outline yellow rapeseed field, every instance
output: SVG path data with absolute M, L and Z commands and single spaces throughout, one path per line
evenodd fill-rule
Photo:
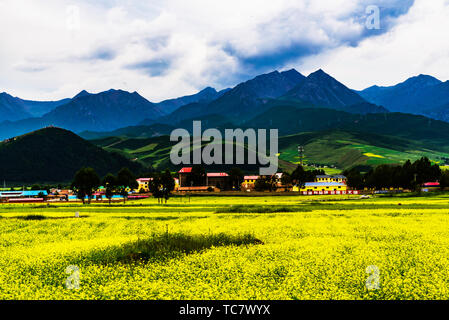
M 435 195 L 430 197 L 400 197 L 363 199 L 345 196 L 302 197 L 298 196 L 251 197 L 226 197 L 208 196 L 170 199 L 167 205 L 158 205 L 154 199 L 109 205 L 105 204 L 54 204 L 0 205 L 0 299 L 449 299 L 449 195 Z M 367 281 L 376 275 L 373 270 L 378 270 L 376 286 L 367 286 Z M 75 219 L 75 212 L 79 212 L 80 217 Z

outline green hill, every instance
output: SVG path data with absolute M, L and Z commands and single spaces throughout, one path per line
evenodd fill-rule
M 109 172 L 116 173 L 123 167 L 128 167 L 136 173 L 142 171 L 143 167 L 140 163 L 131 161 L 116 153 L 111 153 L 83 139 L 71 132 L 63 129 L 51 127 L 43 129 L 0 142 L 0 180 L 10 182 L 32 183 L 43 182 L 67 182 L 72 179 L 76 171 L 85 166 L 94 168 L 101 177 Z
M 258 128 L 279 128 L 279 135 L 289 135 L 301 132 L 336 130 L 340 130 L 376 134 L 401 138 L 419 143 L 423 148 L 440 149 L 449 151 L 449 123 L 428 118 L 423 116 L 400 113 L 380 113 L 362 115 L 327 109 L 297 108 L 293 106 L 277 106 L 257 116 L 251 120 L 245 123 L 245 127 Z
M 136 159 L 145 164 L 153 166 L 155 168 L 171 168 L 170 159 L 170 154 L 171 148 L 177 143 L 173 142 L 170 142 L 169 136 L 158 136 L 160 137 L 148 138 L 140 138 L 112 137 L 95 140 L 91 140 L 91 142 L 108 151 L 118 153 L 130 159 Z
M 369 133 L 351 131 L 334 130 L 321 132 L 303 133 L 281 137 L 279 143 L 280 153 L 280 159 L 292 163 L 298 163 L 299 159 L 297 149 L 298 144 L 305 146 L 305 162 L 309 164 L 316 164 L 329 166 L 336 166 L 337 168 L 344 169 L 359 165 L 366 166 L 374 166 L 380 164 L 404 163 L 407 159 L 416 160 L 423 156 L 427 156 L 434 161 L 443 164 L 449 153 L 441 148 L 433 149 L 422 147 L 422 143 L 400 138 Z
M 159 170 L 168 168 L 172 170 L 178 170 L 184 165 L 173 165 L 170 160 L 170 154 L 172 147 L 178 142 L 171 142 L 168 136 L 159 136 L 161 137 L 147 138 L 140 138 L 112 137 L 90 141 L 98 146 L 102 147 L 106 150 L 112 152 L 119 153 L 124 156 L 138 161 Z M 209 166 L 205 166 L 208 170 L 227 171 L 236 165 L 211 165 Z M 250 172 L 254 172 L 258 170 L 258 165 L 238 165 L 245 171 Z M 209 143 L 203 141 L 202 148 Z M 245 150 L 245 158 L 247 153 Z M 191 152 L 194 150 L 191 147 Z
M 435 149 L 423 147 L 423 142 L 404 138 L 363 132 L 334 129 L 315 132 L 307 132 L 283 136 L 279 138 L 280 167 L 287 170 L 293 169 L 299 162 L 297 146 L 302 144 L 305 148 L 305 164 L 327 166 L 330 173 L 332 168 L 342 170 L 358 165 L 367 166 L 373 166 L 384 163 L 402 163 L 408 159 L 415 160 L 425 155 L 436 162 L 443 164 L 449 156 L 447 148 L 439 147 Z M 178 169 L 170 163 L 170 151 L 175 142 L 170 142 L 168 135 L 159 137 L 143 139 L 110 137 L 91 141 L 107 150 L 117 152 L 131 159 L 136 159 L 158 169 L 167 168 Z M 220 170 L 220 165 L 215 167 Z M 257 168 L 246 168 L 257 170 Z
M 409 159 L 413 160 L 425 156 L 441 164 L 445 164 L 449 156 L 449 123 L 435 120 L 422 116 L 398 113 L 370 114 L 363 115 L 322 108 L 311 108 L 303 104 L 290 105 L 289 101 L 286 105 L 276 104 L 268 110 L 247 121 L 243 124 L 244 128 L 268 129 L 273 128 L 279 129 L 280 141 L 280 166 L 286 169 L 292 169 L 298 163 L 297 146 L 302 145 L 306 147 L 306 159 L 308 163 L 336 167 L 342 170 L 356 165 L 371 166 L 383 163 L 400 163 Z M 137 159 L 156 168 L 172 168 L 169 157 L 170 150 L 173 145 L 166 136 L 151 138 L 130 138 L 122 136 L 117 138 L 111 137 L 92 141 L 97 145 L 105 148 L 110 151 L 116 151 L 131 159 Z M 220 130 L 234 126 L 220 121 L 217 117 L 214 122 Z M 192 126 L 191 121 L 180 127 L 190 130 Z M 204 122 L 203 130 L 209 126 Z

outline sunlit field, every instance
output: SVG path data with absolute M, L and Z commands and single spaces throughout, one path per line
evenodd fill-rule
M 324 196 L 226 197 L 208 196 L 170 199 L 167 205 L 158 205 L 155 199 L 123 203 L 82 205 L 78 204 L 0 205 L 0 299 L 449 299 L 449 195 L 435 195 L 431 197 L 401 197 L 362 199 L 358 196 Z M 66 279 L 72 275 L 65 272 L 68 266 L 77 266 L 80 272 L 79 289 L 66 289 Z M 366 272 L 368 266 L 376 266 L 379 271 L 379 289 L 367 290 L 366 281 L 371 274 Z

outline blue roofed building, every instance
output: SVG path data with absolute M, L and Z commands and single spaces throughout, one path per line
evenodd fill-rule
M 25 198 L 34 198 L 48 195 L 48 192 L 45 190 L 27 190 L 23 191 L 4 191 L 0 192 L 0 198 L 4 199 Z

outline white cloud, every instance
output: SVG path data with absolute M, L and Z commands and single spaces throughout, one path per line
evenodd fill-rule
M 0 0 L 0 28 L 1 46 L 0 53 L 0 90 L 28 99 L 58 99 L 72 96 L 83 89 L 94 92 L 115 88 L 138 92 L 150 100 L 155 101 L 192 93 L 210 84 L 220 89 L 224 86 L 234 85 L 243 76 L 254 75 L 262 70 L 278 67 L 296 67 L 301 72 L 323 67 L 338 78 L 355 87 L 374 82 L 391 81 L 401 77 L 390 69 L 396 62 L 401 76 L 420 68 L 441 73 L 440 66 L 448 52 L 440 50 L 447 44 L 424 39 L 434 47 L 425 49 L 425 56 L 419 57 L 420 64 L 414 64 L 416 54 L 408 54 L 402 59 L 406 47 L 416 48 L 420 45 L 410 45 L 414 38 L 402 30 L 403 26 L 416 26 L 415 36 L 426 38 L 426 34 L 441 35 L 444 29 L 432 30 L 431 26 L 447 22 L 434 19 L 434 15 L 441 18 L 444 13 L 442 2 L 435 5 L 440 13 L 427 12 L 425 16 L 433 21 L 424 21 L 415 8 L 408 14 L 400 18 L 401 24 L 389 32 L 375 38 L 367 38 L 357 47 L 346 47 L 348 43 L 355 44 L 364 37 L 363 25 L 358 20 L 363 14 L 367 1 L 337 0 L 279 0 L 273 1 L 251 0 L 212 1 L 208 0 L 108 1 L 76 1 L 79 11 L 79 30 L 76 21 L 77 10 L 67 9 L 75 3 L 67 0 L 26 1 L 22 0 Z M 438 0 L 428 4 L 419 0 L 417 5 L 431 8 Z M 320 53 L 307 58 L 309 47 Z M 420 24 L 429 24 L 424 31 L 416 27 Z M 295 63 L 290 60 L 295 56 L 300 57 Z M 410 63 L 408 70 L 405 63 Z
M 309 72 L 321 67 L 347 85 L 356 89 L 362 89 L 375 84 L 380 85 L 393 85 L 415 75 L 422 74 L 432 75 L 444 81 L 449 80 L 449 43 L 447 39 L 447 30 L 449 30 L 449 1 L 439 0 L 428 1 L 424 0 L 416 0 L 414 5 L 407 14 L 399 18 L 398 24 L 387 33 L 373 38 L 367 38 L 356 47 L 342 47 L 306 59 L 302 63 L 303 69 Z

